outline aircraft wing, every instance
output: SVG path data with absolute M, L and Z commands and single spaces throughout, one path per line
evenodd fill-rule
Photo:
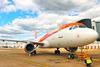
M 0 41 L 4 41 L 2 42 L 6 41 L 17 42 L 15 43 L 20 42 L 27 43 L 31 43 L 35 45 L 43 45 L 44 43 L 31 41 L 27 40 L 16 40 L 4 39 L 0 39 Z
M 0 41 L 4 41 L 2 42 L 7 41 L 18 42 L 22 42 L 26 43 L 28 42 L 23 40 L 23 41 L 18 40 L 14 40 L 4 39 L 0 39 Z

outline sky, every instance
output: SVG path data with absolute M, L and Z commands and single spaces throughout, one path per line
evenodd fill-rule
M 58 27 L 59 25 L 64 24 L 75 21 L 77 21 L 84 18 L 89 18 L 96 21 L 100 21 L 100 0 L 0 0 L 0 39 L 9 39 L 26 40 L 35 39 L 35 35 L 37 32 L 37 36 L 40 36 L 49 31 Z

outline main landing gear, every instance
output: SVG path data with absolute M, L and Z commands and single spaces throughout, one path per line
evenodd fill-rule
M 30 56 L 36 55 L 36 50 L 33 51 L 27 54 Z
M 56 51 L 55 49 L 55 54 L 58 55 L 60 55 L 60 51 L 58 47 Z

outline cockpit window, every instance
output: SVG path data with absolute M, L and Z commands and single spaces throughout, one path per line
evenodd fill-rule
M 79 24 L 79 28 L 86 28 L 86 25 L 82 24 Z
M 74 26 L 73 29 L 79 28 L 78 27 L 78 26 Z
M 87 26 L 81 23 L 77 23 L 79 24 L 74 25 L 69 28 L 69 30 L 72 30 L 78 28 L 87 28 Z
M 86 26 L 79 26 L 79 28 L 86 28 Z

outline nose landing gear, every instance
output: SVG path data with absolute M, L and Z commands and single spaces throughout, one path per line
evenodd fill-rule
M 76 57 L 74 53 L 68 53 L 68 59 L 74 59 Z
M 60 55 L 60 51 L 58 47 L 56 51 L 55 49 L 55 54 L 58 55 Z
M 64 48 L 68 51 L 70 52 L 67 54 L 67 55 L 69 59 L 73 59 L 77 57 L 76 56 L 75 52 L 77 49 L 77 47 L 70 47 L 68 48 Z

